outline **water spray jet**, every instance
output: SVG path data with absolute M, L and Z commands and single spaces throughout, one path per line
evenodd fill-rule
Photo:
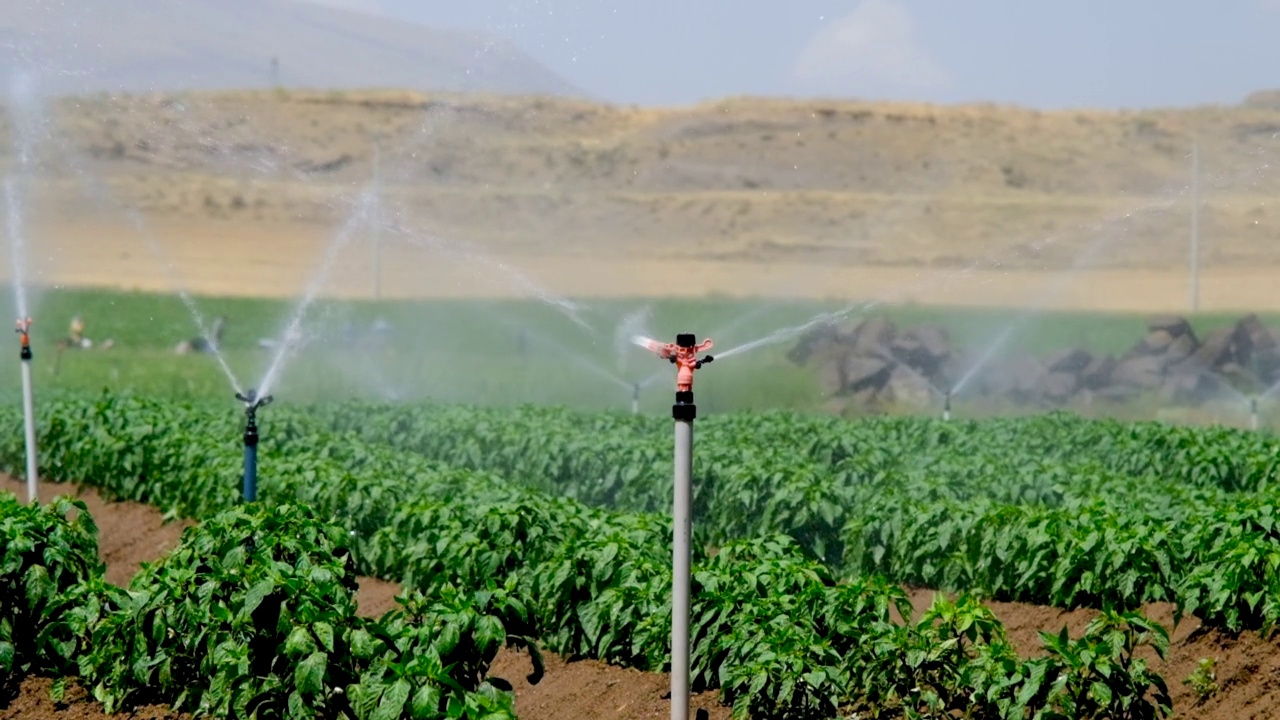
M 16 330 L 20 337 L 20 353 L 22 381 L 24 424 L 28 502 L 37 501 L 38 489 L 36 443 L 31 366 L 32 354 L 29 341 L 29 333 L 32 322 L 31 318 L 18 318 Z
M 243 437 L 244 451 L 244 465 L 242 494 L 244 502 L 254 502 L 257 498 L 257 448 L 259 437 L 256 419 L 257 410 L 271 403 L 274 398 L 270 394 L 259 397 L 256 390 L 250 389 L 245 393 L 236 392 L 235 397 L 246 405 L 245 413 L 247 419 Z
M 672 409 L 675 426 L 674 463 L 672 622 L 671 720 L 687 720 L 689 713 L 690 687 L 690 642 L 689 638 L 691 575 L 691 531 L 693 424 L 696 414 L 693 391 L 694 372 L 715 359 L 710 354 L 699 360 L 697 354 L 711 348 L 713 343 L 709 338 L 697 344 L 693 333 L 680 333 L 674 344 L 664 343 L 648 338 L 636 337 L 633 341 L 677 366 L 675 402 Z

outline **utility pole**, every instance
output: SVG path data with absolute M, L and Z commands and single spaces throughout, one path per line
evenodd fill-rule
M 373 293 L 375 302 L 380 303 L 382 299 L 382 286 L 381 230 L 383 203 L 382 195 L 383 191 L 380 170 L 380 149 L 381 141 L 380 137 L 375 137 L 373 159 L 374 189 L 375 210 L 373 214 L 372 232 L 373 256 Z
M 1200 218 L 1201 194 L 1200 179 L 1200 164 L 1198 142 L 1198 138 L 1193 140 L 1191 162 L 1191 222 L 1190 245 L 1190 308 L 1192 313 L 1199 312 Z

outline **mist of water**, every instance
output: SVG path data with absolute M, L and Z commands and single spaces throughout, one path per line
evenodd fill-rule
M 505 263 L 494 260 L 477 250 L 464 248 L 457 243 L 445 242 L 424 231 L 414 231 L 399 225 L 387 225 L 384 229 L 394 234 L 403 242 L 411 246 L 425 249 L 464 260 L 469 263 L 496 271 L 504 275 L 509 283 L 529 293 L 540 302 L 556 310 L 590 335 L 595 336 L 598 331 L 582 317 L 586 309 L 583 305 L 553 293 L 540 286 L 521 271 Z
M 971 365 L 951 389 L 952 395 L 959 395 L 988 363 L 992 361 L 1014 335 L 1018 331 L 1033 319 L 1043 314 L 1053 302 L 1077 279 L 1080 272 L 1086 269 L 1113 237 L 1109 231 L 1116 223 L 1130 220 L 1134 214 L 1167 209 L 1173 205 L 1172 200 L 1146 204 L 1138 209 L 1126 212 L 1121 217 L 1108 219 L 1095 227 L 1095 236 L 1082 252 L 1076 256 L 1067 271 L 1057 277 L 1046 291 L 1042 293 L 997 334 L 992 341 L 983 344 L 984 350 L 976 362 Z
M 302 337 L 302 324 L 309 310 L 323 288 L 339 254 L 350 242 L 360 227 L 365 224 L 375 202 L 374 193 L 366 191 L 359 198 L 355 207 L 341 227 L 334 233 L 316 270 L 309 279 L 303 295 L 289 318 L 279 344 L 259 385 L 257 393 L 259 397 L 267 396 L 275 385 Z
M 151 230 L 145 219 L 137 209 L 116 201 L 109 188 L 86 169 L 74 151 L 56 142 L 54 148 L 63 164 L 70 169 L 88 198 L 99 211 L 119 214 L 126 220 L 133 230 L 143 241 L 149 253 L 159 262 L 167 280 L 173 288 L 192 320 L 200 337 L 204 340 L 221 372 L 235 393 L 244 394 L 244 388 L 227 361 L 194 297 L 186 287 L 172 259 Z

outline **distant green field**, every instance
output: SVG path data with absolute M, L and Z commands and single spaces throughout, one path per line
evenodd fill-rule
M 633 384 L 646 382 L 641 407 L 658 413 L 670 405 L 670 366 L 621 341 L 639 329 L 665 339 L 687 330 L 716 341 L 715 354 L 842 308 L 830 303 L 712 298 L 703 300 L 591 301 L 579 313 L 591 330 L 576 325 L 557 307 L 538 301 L 460 301 L 316 302 L 299 325 L 311 343 L 286 364 L 274 391 L 280 399 L 302 402 L 358 397 L 444 400 L 490 405 L 555 404 L 590 409 L 629 409 Z M 35 377 L 41 394 L 80 394 L 105 390 L 187 399 L 230 397 L 230 387 L 210 356 L 174 354 L 174 345 L 197 334 L 190 312 L 176 295 L 105 291 L 49 290 L 33 298 Z M 1145 317 L 1136 315 L 1057 312 L 1021 317 L 1017 311 L 896 306 L 849 312 L 848 319 L 883 314 L 904 327 L 930 321 L 947 327 L 957 345 L 987 347 L 1012 324 L 1005 347 L 1041 354 L 1069 346 L 1121 353 L 1143 335 Z M 777 408 L 816 410 L 824 403 L 811 373 L 788 362 L 784 354 L 796 342 L 794 336 L 711 365 L 698 379 L 698 403 L 709 412 Z M 246 388 L 259 384 L 275 352 L 258 346 L 259 339 L 280 338 L 295 304 L 276 300 L 202 297 L 194 300 L 207 323 L 220 314 L 228 318 L 223 344 L 229 364 Z M 110 338 L 115 344 L 110 350 L 56 352 L 55 345 L 77 313 L 87 324 L 85 335 L 99 344 Z M 16 337 L 12 353 L 0 354 L 0 391 L 10 395 L 18 389 Z M 368 338 L 368 329 L 379 316 L 394 328 L 381 348 Z M 1198 332 L 1236 320 L 1237 316 L 1204 315 L 1193 320 Z M 630 326 L 623 318 L 649 307 L 649 322 Z

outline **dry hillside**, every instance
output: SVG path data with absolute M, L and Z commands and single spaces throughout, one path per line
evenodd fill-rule
M 292 232 L 320 238 L 352 215 L 353 197 L 374 178 L 375 146 L 381 146 L 381 195 L 396 214 L 391 234 L 432 245 L 466 243 L 498 256 L 667 262 L 674 258 L 738 267 L 768 265 L 933 268 L 979 266 L 1007 271 L 1090 267 L 1111 268 L 1125 284 L 1127 268 L 1169 274 L 1186 265 L 1191 142 L 1198 137 L 1203 171 L 1205 264 L 1210 270 L 1236 267 L 1257 273 L 1280 261 L 1280 211 L 1270 202 L 1280 188 L 1273 156 L 1280 147 L 1280 110 L 1263 95 L 1241 106 L 1131 112 L 1042 112 L 1004 107 L 733 99 L 689 108 L 642 109 L 555 98 L 370 92 L 258 92 L 81 98 L 23 110 L 25 134 L 17 133 L 12 113 L 1 120 L 8 142 L 0 161 L 12 167 L 21 138 L 40 136 L 37 222 L 92 226 L 110 196 L 137 208 L 173 236 L 235 226 L 261 250 L 264 234 L 284 244 Z

